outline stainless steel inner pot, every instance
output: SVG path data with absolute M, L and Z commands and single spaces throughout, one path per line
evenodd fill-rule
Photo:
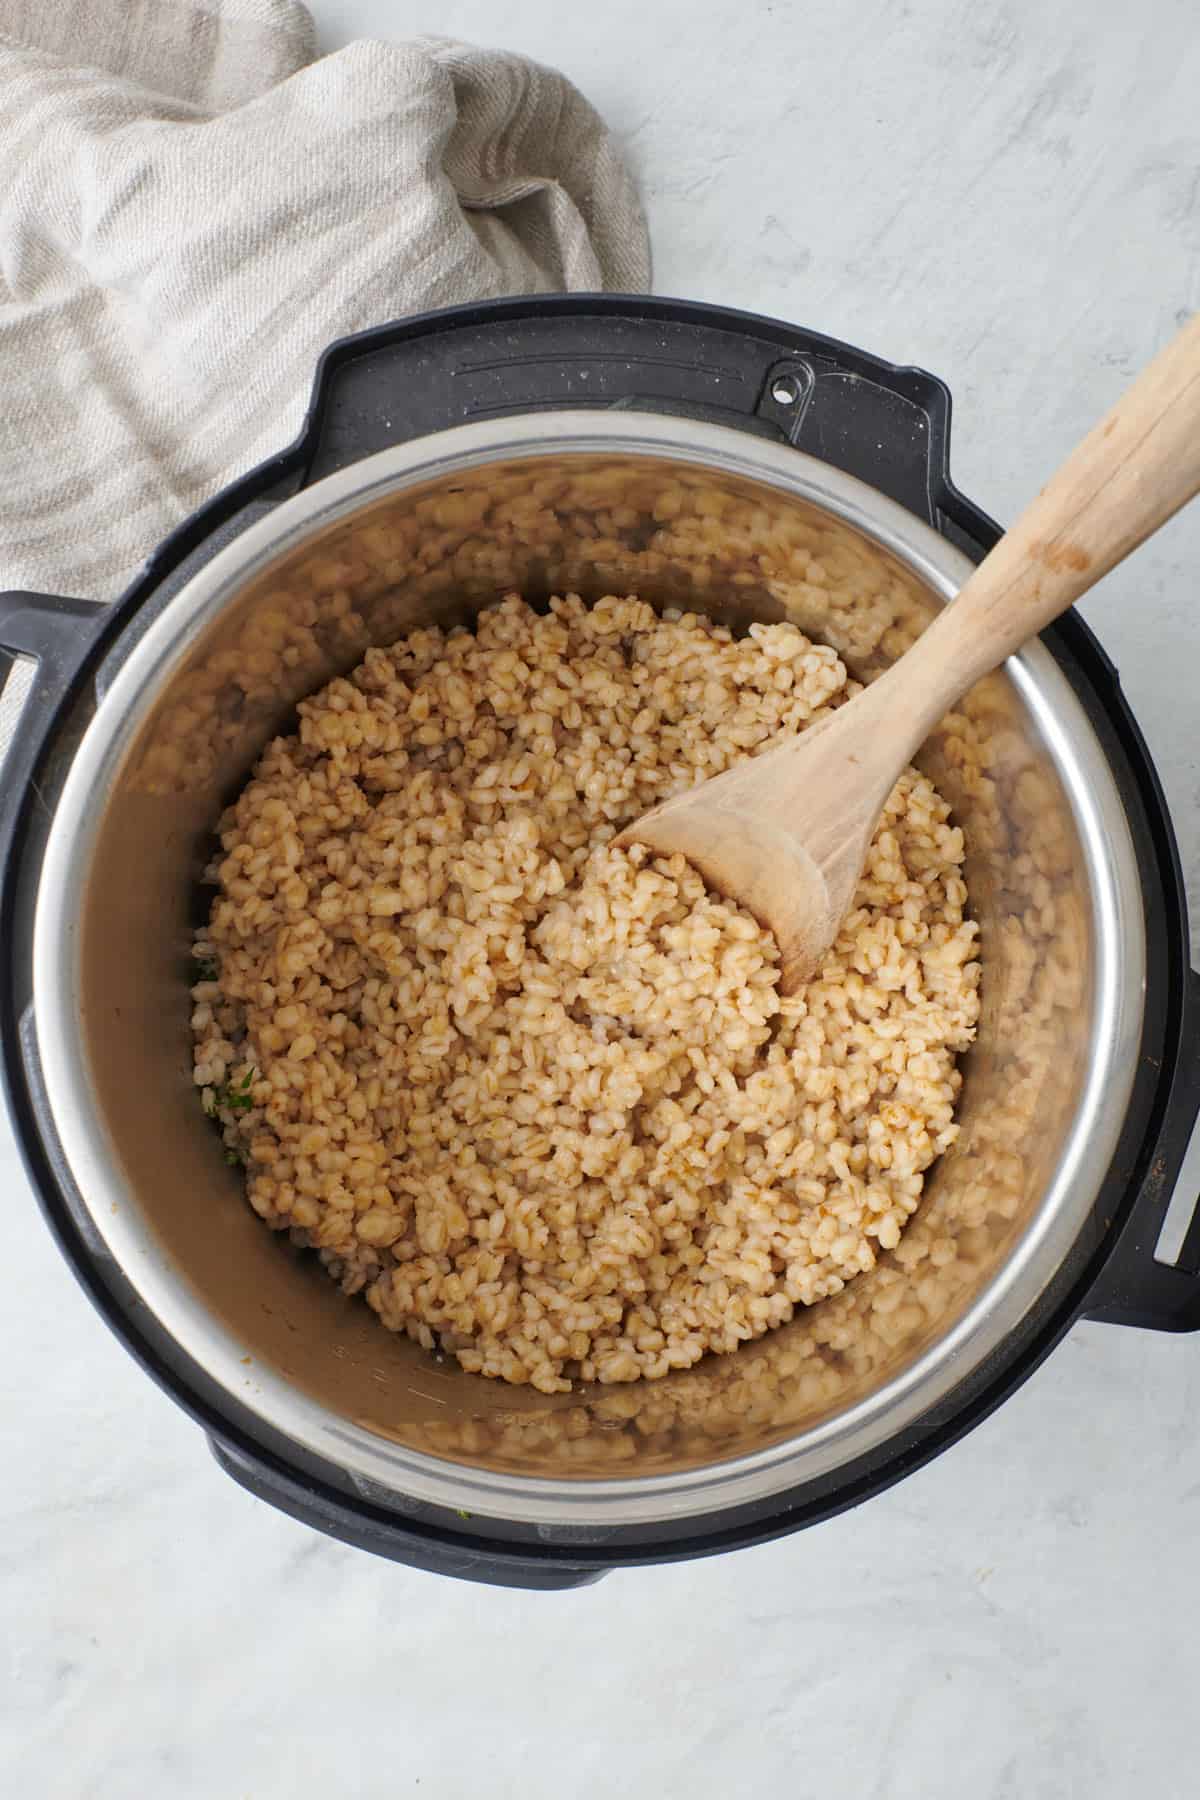
M 420 622 L 464 620 L 506 591 L 637 592 L 656 605 L 685 604 L 738 624 L 785 616 L 836 648 L 865 681 L 896 658 L 965 579 L 970 563 L 930 529 L 868 487 L 782 445 L 718 426 L 632 413 L 552 412 L 462 427 L 364 460 L 277 506 L 194 574 L 115 670 L 75 756 L 51 828 L 35 918 L 35 1022 L 49 1105 L 95 1235 L 163 1326 L 227 1393 L 271 1426 L 373 1490 L 531 1524 L 604 1526 L 693 1516 L 769 1496 L 851 1463 L 945 1400 L 1030 1310 L 1081 1231 L 1111 1158 L 1130 1092 L 1142 1017 L 1145 929 L 1132 842 L 1110 769 L 1086 715 L 1047 652 L 1035 645 L 974 689 L 921 753 L 964 827 L 984 971 L 982 1026 L 965 1068 L 959 1144 L 933 1169 L 918 1217 L 879 1268 L 762 1341 L 664 1380 L 549 1397 L 470 1376 L 386 1332 L 361 1301 L 343 1298 L 312 1258 L 268 1232 L 248 1208 L 190 1081 L 188 943 L 205 898 L 198 884 L 217 814 L 301 696 Z

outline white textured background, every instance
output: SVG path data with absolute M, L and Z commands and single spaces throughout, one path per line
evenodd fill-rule
M 394 1800 L 559 1800 L 712 1800 L 774 1792 L 799 1800 L 1173 1800 L 1193 1795 L 1200 1655 L 1200 1342 L 1081 1326 L 1002 1413 L 925 1471 L 855 1514 L 773 1546 L 709 1562 L 617 1576 L 575 1595 L 527 1596 L 440 1581 L 343 1550 L 249 1500 L 216 1471 L 197 1432 L 143 1378 L 90 1311 L 53 1249 L 0 1123 L 0 1176 L 9 1277 L 0 1322 L 0 1624 L 0 1793 L 36 1800 Z M 615 0 L 580 8 L 555 0 L 327 0 L 314 6 L 329 49 L 357 36 L 438 32 L 522 48 L 570 72 L 623 136 L 649 205 L 659 290 L 779 314 L 941 373 L 957 401 L 951 466 L 961 487 L 1004 519 L 1200 298 L 1200 24 L 1194 2 L 877 0 L 834 8 L 745 0 Z M 1160 767 L 1181 840 L 1197 920 L 1200 874 L 1200 508 L 1111 578 L 1084 609 L 1117 662 Z

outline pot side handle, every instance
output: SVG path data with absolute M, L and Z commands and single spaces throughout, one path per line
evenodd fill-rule
M 67 694 L 96 643 L 97 625 L 109 609 L 102 603 L 18 591 L 0 592 L 0 866 L 6 864 L 29 797 L 36 793 L 34 781 L 43 733 L 37 727 Z
M 560 1591 L 591 1584 L 608 1572 L 603 1563 L 574 1562 L 548 1551 L 543 1557 L 524 1554 L 518 1545 L 481 1544 L 443 1531 L 407 1523 L 366 1505 L 350 1506 L 329 1491 L 300 1480 L 258 1459 L 253 1460 L 227 1443 L 210 1436 L 210 1448 L 220 1468 L 249 1493 L 300 1522 L 343 1543 L 428 1572 L 489 1585 L 541 1591 Z
M 1140 1190 L 1098 1278 L 1084 1302 L 1082 1316 L 1094 1320 L 1176 1332 L 1200 1331 L 1200 1122 L 1200 971 L 1188 970 L 1178 1051 L 1162 1128 Z M 1185 1218 L 1182 1230 L 1176 1228 L 1181 1203 Z M 1163 1243 L 1165 1225 L 1175 1250 Z

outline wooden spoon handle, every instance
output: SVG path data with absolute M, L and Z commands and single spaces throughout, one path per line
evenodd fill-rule
M 1040 631 L 1200 491 L 1200 313 L 1147 368 L 1056 473 L 906 657 L 905 691 L 919 716 L 918 742 L 968 687 Z

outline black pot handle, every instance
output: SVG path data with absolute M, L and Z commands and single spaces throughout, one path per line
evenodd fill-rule
M 748 314 L 648 296 L 550 295 L 448 309 L 395 322 L 336 342 L 323 353 L 300 443 L 303 487 L 366 456 L 458 423 L 556 408 L 613 408 L 690 416 L 776 437 L 867 482 L 942 530 L 965 505 L 947 474 L 950 396 L 942 381 L 922 369 L 891 364 L 819 333 Z
M 247 1491 L 296 1520 L 346 1544 L 428 1572 L 489 1585 L 544 1591 L 559 1591 L 591 1584 L 608 1572 L 606 1568 L 563 1559 L 551 1549 L 537 1557 L 493 1544 L 485 1545 L 435 1529 L 406 1524 L 365 1503 L 351 1505 L 329 1491 L 304 1482 L 260 1460 L 253 1460 L 227 1443 L 210 1436 L 210 1447 L 220 1467 Z
M 0 691 L 11 691 L 10 682 L 19 681 L 23 690 L 19 712 L 0 749 L 0 866 L 6 865 L 25 804 L 36 792 L 33 785 L 43 734 L 39 723 L 64 699 L 97 641 L 97 624 L 108 610 L 102 603 L 16 591 L 0 593 Z M 31 665 L 28 680 L 22 672 L 25 660 Z
M 1156 1252 L 1190 1146 L 1200 1133 L 1197 1118 L 1200 1104 L 1200 972 L 1188 970 L 1178 1052 L 1167 1102 L 1163 1128 L 1140 1192 L 1084 1305 L 1085 1318 L 1175 1332 L 1200 1330 L 1200 1196 L 1196 1197 L 1175 1262 L 1160 1261 Z

